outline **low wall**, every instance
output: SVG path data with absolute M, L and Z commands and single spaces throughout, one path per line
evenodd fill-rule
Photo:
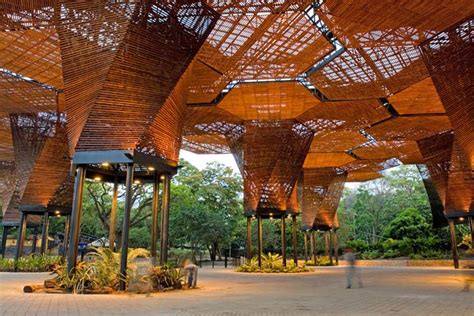
M 423 266 L 432 267 L 453 267 L 453 260 L 357 260 L 357 265 L 360 266 L 413 266 L 419 267 Z M 474 259 L 472 260 L 460 260 L 460 267 L 466 267 L 464 266 L 474 267 Z M 344 260 L 339 260 L 339 265 L 347 265 L 347 262 Z

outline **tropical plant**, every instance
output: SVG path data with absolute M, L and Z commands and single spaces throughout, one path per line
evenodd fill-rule
M 180 289 L 182 288 L 184 276 L 181 269 L 175 267 L 169 264 L 166 264 L 162 266 L 153 267 L 149 273 L 146 277 L 149 281 L 153 289 L 157 291 L 162 291 L 166 289 Z
M 16 263 L 14 259 L 6 258 L 0 259 L 0 271 L 4 272 L 8 272 L 15 271 L 15 264 L 16 266 L 16 272 L 47 272 L 52 271 L 52 267 L 62 261 L 62 258 L 59 256 L 37 255 L 34 254 L 29 256 L 24 257 L 20 257 Z
M 244 264 L 237 268 L 236 272 L 245 272 L 250 273 L 254 272 L 273 273 L 290 273 L 309 272 L 310 270 L 304 264 L 300 266 L 295 264 L 292 260 L 288 261 L 286 266 L 283 265 L 282 259 L 281 255 L 269 253 L 262 255 L 262 267 L 259 269 L 257 257 L 252 258 L 249 263 Z

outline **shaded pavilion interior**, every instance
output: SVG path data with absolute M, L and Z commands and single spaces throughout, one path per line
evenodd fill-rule
M 338 224 L 336 211 L 345 182 L 363 182 L 379 178 L 384 170 L 402 164 L 418 165 L 430 200 L 434 227 L 450 225 L 452 242 L 455 246 L 454 224 L 468 221 L 473 232 L 474 202 L 474 125 L 473 82 L 474 2 L 468 1 L 325 1 L 111 1 L 85 2 L 52 0 L 26 1 L 6 0 L 0 13 L 0 185 L 4 218 L 24 231 L 28 222 L 41 224 L 47 230 L 47 215 L 60 209 L 71 216 L 68 253 L 69 269 L 73 269 L 76 263 L 84 178 L 99 178 L 114 184 L 114 210 L 119 183 L 126 185 L 122 271 L 126 271 L 127 225 L 131 210 L 130 193 L 135 179 L 154 184 L 152 244 L 156 246 L 158 217 L 161 212 L 160 263 L 166 262 L 170 179 L 177 171 L 180 148 L 197 153 L 233 153 L 244 179 L 244 214 L 248 219 L 249 236 L 252 217 L 258 220 L 258 258 L 262 251 L 262 219 L 281 218 L 283 232 L 288 218 L 292 219 L 294 244 L 297 228 L 307 231 L 305 242 L 314 249 L 315 231 L 323 231 L 335 243 Z M 296 228 L 296 216 L 302 216 L 303 227 Z M 20 233 L 18 245 L 22 244 L 25 233 Z M 457 267 L 457 252 L 453 246 L 453 256 Z M 252 257 L 249 237 L 247 256 Z M 112 232 L 108 241 L 113 245 L 114 237 Z

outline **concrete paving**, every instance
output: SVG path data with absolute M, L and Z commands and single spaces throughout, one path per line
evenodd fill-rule
M 235 272 L 231 269 L 215 268 L 204 268 L 199 271 L 198 289 L 146 295 L 114 294 L 116 295 L 28 294 L 22 293 L 23 284 L 40 283 L 49 276 L 45 273 L 0 273 L 0 314 L 5 315 L 126 315 L 130 316 L 155 315 L 330 315 L 474 315 L 474 283 L 469 292 L 463 291 L 466 280 L 474 280 L 474 271 L 463 270 L 457 271 L 450 268 L 376 267 L 360 267 L 364 288 L 345 289 L 345 267 L 321 267 L 310 273 L 300 274 L 248 274 Z

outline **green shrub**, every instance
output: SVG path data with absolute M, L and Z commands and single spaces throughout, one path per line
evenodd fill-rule
M 315 260 L 310 260 L 305 264 L 308 266 L 330 266 L 334 265 L 334 260 L 332 265 L 330 259 L 328 256 L 321 256 L 316 258 L 316 262 L 313 261 Z
M 371 260 L 380 258 L 381 256 L 380 252 L 376 250 L 370 250 L 372 251 L 368 251 L 361 253 L 360 258 L 366 260 Z
M 367 243 L 363 240 L 357 239 L 353 240 L 350 240 L 346 242 L 346 246 L 354 250 L 354 251 L 359 253 L 367 251 L 369 247 Z
M 153 267 L 150 271 L 146 278 L 151 284 L 153 290 L 157 291 L 161 291 L 168 288 L 181 289 L 183 284 L 183 280 L 184 276 L 181 270 L 176 268 L 171 265 L 164 265 L 160 267 Z
M 249 263 L 244 264 L 237 268 L 236 272 L 245 272 L 250 273 L 254 272 L 265 273 L 292 273 L 309 272 L 309 269 L 305 265 L 301 266 L 296 265 L 292 260 L 288 260 L 286 267 L 283 264 L 281 255 L 268 253 L 268 254 L 262 256 L 262 266 L 261 270 L 258 266 L 258 261 L 257 257 L 252 258 Z
M 61 263 L 62 258 L 58 256 L 38 255 L 34 254 L 29 256 L 24 257 L 20 257 L 16 263 L 17 271 L 20 272 L 47 272 L 52 271 L 53 266 Z M 0 271 L 5 272 L 10 272 L 15 270 L 15 263 L 14 259 L 4 258 L 0 260 Z

